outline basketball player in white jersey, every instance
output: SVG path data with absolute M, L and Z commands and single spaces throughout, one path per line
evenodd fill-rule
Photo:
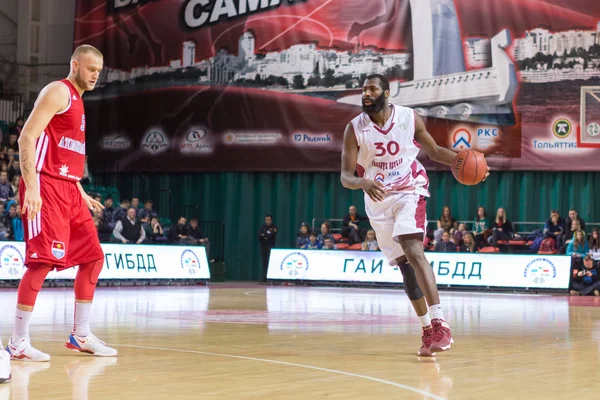
M 425 170 L 417 158 L 421 146 L 431 159 L 450 166 L 457 153 L 437 145 L 426 129 L 424 122 L 412 109 L 388 103 L 389 92 L 389 82 L 384 75 L 375 74 L 367 77 L 363 87 L 362 103 L 364 112 L 352 120 L 345 129 L 342 157 L 341 184 L 348 189 L 362 189 L 365 193 L 365 208 L 371 224 L 376 232 L 379 246 L 391 265 L 398 265 L 403 275 L 404 288 L 423 326 L 422 346 L 418 352 L 418 356 L 435 356 L 436 352 L 449 350 L 453 342 L 451 332 L 444 318 L 433 270 L 425 257 L 423 241 L 426 230 L 426 199 L 429 195 L 429 182 Z M 356 170 L 359 177 L 353 176 Z

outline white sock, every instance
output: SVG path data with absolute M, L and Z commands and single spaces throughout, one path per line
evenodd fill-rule
M 31 311 L 25 311 L 18 309 L 16 309 L 15 324 L 12 339 L 14 343 L 24 338 L 29 338 L 29 330 L 32 313 Z
M 88 336 L 90 333 L 89 318 L 90 320 L 90 311 L 92 303 L 90 302 L 75 302 L 74 325 L 74 331 L 78 336 L 83 337 Z
M 429 312 L 431 316 L 431 319 L 439 319 L 444 320 L 444 317 L 442 307 L 440 304 L 438 304 L 429 307 Z
M 422 325 L 422 327 L 426 327 L 431 326 L 431 319 L 430 314 L 428 311 L 426 314 L 422 316 L 418 316 L 419 319 Z

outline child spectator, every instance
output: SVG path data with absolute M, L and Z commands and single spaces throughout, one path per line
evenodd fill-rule
M 315 232 L 311 232 L 310 236 L 309 237 L 309 242 L 303 247 L 304 249 L 313 250 L 320 250 L 322 246 L 321 247 L 321 243 L 317 240 L 317 235 Z
M 337 247 L 332 239 L 326 238 L 322 247 L 322 250 L 336 250 L 337 248 Z
M 600 233 L 599 229 L 595 227 L 596 228 L 593 228 L 589 242 L 589 253 L 595 261 L 600 260 Z
M 585 257 L 589 251 L 589 247 L 587 242 L 585 239 L 585 233 L 580 230 L 574 233 L 574 239 L 568 245 L 566 254 L 572 256 L 572 264 L 575 266 L 581 266 L 582 261 L 583 257 Z
M 489 219 L 487 217 L 486 212 L 484 207 L 480 206 L 477 211 L 477 214 L 473 222 L 473 234 L 475 241 L 478 246 L 482 243 L 486 243 L 489 236 L 491 235 L 492 231 Z
M 460 252 L 463 253 L 476 253 L 479 249 L 475 240 L 472 234 L 467 232 L 462 236 L 463 243 L 460 247 Z
M 452 241 L 458 246 L 462 245 L 462 242 L 464 235 L 468 233 L 466 229 L 466 225 L 464 223 L 460 223 L 457 230 L 453 233 Z
M 456 219 L 452 217 L 451 210 L 449 206 L 444 206 L 443 209 L 442 214 L 440 218 L 437 222 L 437 228 L 434 234 L 434 239 L 436 242 L 440 240 L 444 232 L 449 232 L 451 236 L 457 228 L 457 223 Z
M 456 244 L 452 243 L 450 240 L 450 233 L 446 231 L 442 233 L 442 240 L 437 243 L 436 244 L 434 252 L 456 252 Z
M 310 233 L 309 232 L 309 228 L 307 224 L 303 222 L 300 227 L 299 230 L 296 241 L 296 248 L 302 249 L 303 248 L 308 244 L 309 240 Z
M 375 230 L 371 229 L 367 231 L 367 232 L 365 241 L 362 244 L 362 250 L 365 251 L 378 251 L 379 249 L 378 244 L 376 239 Z
M 587 295 L 592 293 L 596 296 L 600 296 L 600 283 L 598 273 L 596 268 L 594 268 L 594 262 L 591 256 L 587 255 L 583 261 L 583 268 L 579 268 L 573 269 L 573 277 L 572 286 L 573 290 L 569 291 L 571 295 Z
M 321 245 L 323 245 L 326 238 L 327 238 L 331 239 L 335 244 L 335 240 L 333 236 L 330 232 L 330 226 L 328 221 L 325 222 L 321 224 L 320 233 L 317 238 Z

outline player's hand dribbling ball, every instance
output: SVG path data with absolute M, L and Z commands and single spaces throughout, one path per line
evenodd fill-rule
M 476 185 L 487 178 L 489 169 L 483 153 L 470 149 L 459 152 L 452 163 L 452 173 L 456 180 L 465 185 Z

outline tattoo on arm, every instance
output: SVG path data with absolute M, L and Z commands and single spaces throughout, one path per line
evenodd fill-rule
M 21 153 L 21 161 L 23 173 L 25 175 L 29 175 L 32 166 L 31 162 L 28 162 L 28 153 L 26 150 L 22 150 Z

